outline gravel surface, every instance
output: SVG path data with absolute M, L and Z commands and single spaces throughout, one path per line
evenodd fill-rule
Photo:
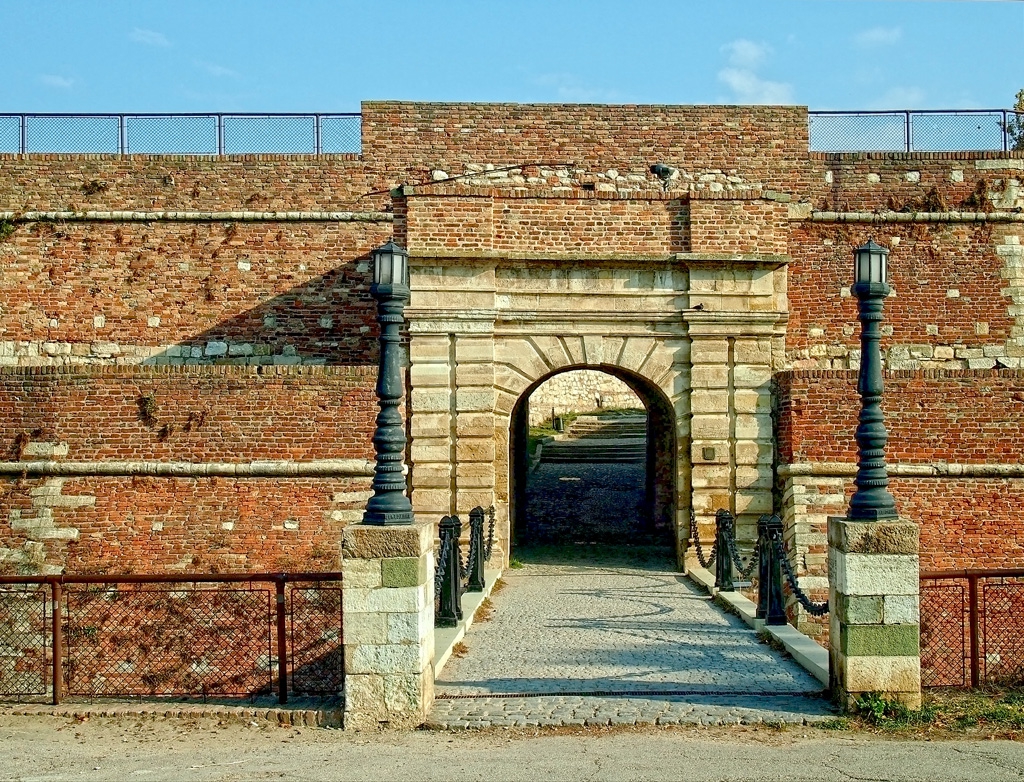
M 0 712 L 0 744 L 5 754 L 0 779 L 27 782 L 65 782 L 145 779 L 154 782 L 226 782 L 262 780 L 428 780 L 469 782 L 473 780 L 616 782 L 623 780 L 688 780 L 695 782 L 732 780 L 835 782 L 853 780 L 941 782 L 947 780 L 989 782 L 1024 779 L 1024 743 L 1007 741 L 914 741 L 804 727 L 781 730 L 765 727 L 700 728 L 686 727 L 532 729 L 489 731 L 363 733 L 275 726 L 269 723 L 200 719 L 11 717 Z
M 474 624 L 464 641 L 469 653 L 449 661 L 437 681 L 438 700 L 430 718 L 433 725 L 447 727 L 574 725 L 770 722 L 799 723 L 833 716 L 829 705 L 819 696 L 820 684 L 800 666 L 761 643 L 740 620 L 720 611 L 684 576 L 674 570 L 674 563 L 664 549 L 644 547 L 613 549 L 593 545 L 519 549 L 525 567 L 504 573 L 505 586 L 492 600 L 496 610 L 490 620 Z

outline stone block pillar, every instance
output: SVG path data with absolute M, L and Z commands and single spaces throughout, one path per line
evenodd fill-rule
M 846 709 L 865 693 L 878 693 L 916 710 L 921 704 L 919 582 L 919 532 L 916 524 L 907 520 L 851 521 L 843 517 L 831 516 L 828 521 L 830 592 L 830 630 L 831 684 Z
M 345 527 L 343 538 L 343 624 L 345 647 L 345 692 L 344 725 L 346 729 L 376 729 L 382 727 L 415 727 L 423 722 L 433 701 L 433 526 L 429 524 L 383 527 L 358 525 Z

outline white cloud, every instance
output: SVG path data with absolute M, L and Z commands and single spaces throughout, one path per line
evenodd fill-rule
M 215 63 L 199 60 L 195 60 L 194 64 L 198 67 L 204 70 L 211 75 L 217 77 L 237 77 L 240 75 L 233 70 Z
M 721 47 L 721 51 L 727 52 L 730 65 L 743 69 L 753 69 L 762 63 L 766 56 L 772 52 L 771 47 L 763 43 L 756 43 L 747 39 L 738 39 Z
M 535 78 L 535 82 L 540 86 L 553 89 L 555 97 L 561 101 L 576 103 L 611 103 L 624 102 L 625 98 L 622 94 L 615 90 L 592 87 L 583 83 L 578 77 L 570 73 L 551 73 L 541 75 Z
M 772 47 L 765 43 L 759 43 L 744 39 L 737 39 L 721 47 L 721 51 L 727 55 L 729 67 L 724 68 L 717 73 L 718 80 L 728 86 L 734 93 L 733 97 L 738 103 L 749 104 L 787 104 L 793 102 L 793 88 L 791 84 L 763 79 L 755 71 L 773 51 Z
M 908 109 L 919 108 L 924 105 L 926 96 L 924 91 L 917 87 L 891 87 L 872 104 L 869 108 L 876 110 Z
M 862 46 L 889 46 L 898 43 L 902 38 L 902 29 L 898 27 L 886 28 L 888 27 L 875 27 L 861 31 L 856 35 L 855 39 L 858 44 Z
M 43 84 L 50 87 L 61 89 L 70 89 L 74 83 L 73 79 L 57 75 L 47 74 L 39 75 L 39 81 Z
M 161 33 L 147 29 L 137 28 L 133 28 L 129 36 L 131 40 L 145 45 L 161 47 L 169 47 L 172 43 Z
M 761 79 L 753 71 L 734 68 L 722 69 L 718 74 L 719 80 L 726 84 L 734 93 L 738 101 L 743 104 L 793 104 L 793 88 L 791 84 Z

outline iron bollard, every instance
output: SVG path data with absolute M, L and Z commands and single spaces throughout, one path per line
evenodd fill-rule
M 439 529 L 441 560 L 436 567 L 442 569 L 440 588 L 440 604 L 435 619 L 435 627 L 455 627 L 462 618 L 461 596 L 460 559 L 459 538 L 461 534 L 461 523 L 457 516 L 445 516 L 440 520 Z
M 716 545 L 717 553 L 715 568 L 715 586 L 721 591 L 734 591 L 732 572 L 732 564 L 730 554 L 730 539 L 733 534 L 734 517 L 729 511 L 721 509 L 716 512 Z
M 764 620 L 767 625 L 786 625 L 787 621 L 783 591 L 781 565 L 779 558 L 782 554 L 781 548 L 783 533 L 782 519 L 777 515 L 765 515 L 760 516 L 757 524 L 759 541 L 759 569 L 758 602 L 755 616 Z
M 484 565 L 484 542 L 483 538 L 484 516 L 484 511 L 482 507 L 478 506 L 470 512 L 470 537 L 468 557 L 468 579 L 466 591 L 471 592 L 482 592 L 485 588 Z

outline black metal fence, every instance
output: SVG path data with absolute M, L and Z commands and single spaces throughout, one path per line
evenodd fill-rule
M 470 512 L 470 532 L 467 557 L 462 557 L 461 546 L 462 523 L 457 516 L 444 516 L 439 525 L 439 548 L 436 555 L 435 586 L 435 625 L 439 627 L 455 627 L 463 618 L 461 603 L 464 592 L 483 592 L 485 588 L 484 567 L 491 557 L 493 549 L 495 524 L 495 510 L 493 506 L 486 510 L 478 506 Z M 487 518 L 485 533 L 485 514 Z
M 55 705 L 67 696 L 100 697 L 149 696 L 249 697 L 276 692 L 280 703 L 286 703 L 288 694 L 335 695 L 342 693 L 344 672 L 341 573 L 308 573 L 304 574 L 161 575 L 0 577 L 0 697 L 15 698 L 49 697 Z
M 987 683 L 1024 683 L 1024 569 L 996 570 L 922 571 L 920 592 L 922 685 L 927 686 L 980 686 Z
M 1010 110 L 994 109 L 980 110 L 813 111 L 808 116 L 811 151 L 830 152 L 879 151 L 905 152 L 926 151 L 995 151 L 1024 150 L 1024 114 Z
M 357 113 L 315 113 L 217 114 L 0 114 L 0 153 L 81 153 L 221 155 L 265 153 L 270 154 L 316 154 L 359 153 L 361 149 L 361 115 Z

